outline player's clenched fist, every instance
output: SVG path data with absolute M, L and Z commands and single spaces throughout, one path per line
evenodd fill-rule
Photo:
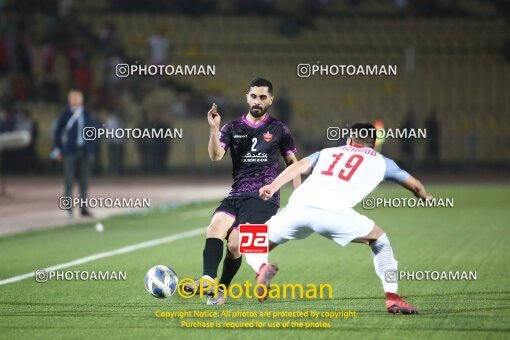
M 271 198 L 274 194 L 276 191 L 274 187 L 270 185 L 265 185 L 259 189 L 259 195 L 263 200 L 267 200 Z
M 221 118 L 217 110 L 217 106 L 214 102 L 211 108 L 208 112 L 208 122 L 211 128 L 214 128 L 219 130 L 221 119 Z

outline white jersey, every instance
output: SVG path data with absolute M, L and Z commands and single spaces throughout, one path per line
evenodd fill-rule
M 306 181 L 294 191 L 289 200 L 289 204 L 298 204 L 331 211 L 343 211 L 354 207 L 382 181 L 386 179 L 401 182 L 405 181 L 410 175 L 399 167 L 391 160 L 383 156 L 370 147 L 347 145 L 344 146 L 324 149 L 307 157 L 313 165 L 313 171 Z

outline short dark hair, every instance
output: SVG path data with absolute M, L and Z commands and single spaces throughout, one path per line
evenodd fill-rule
M 354 143 L 359 144 L 364 146 L 368 146 L 374 148 L 377 136 L 377 130 L 373 124 L 366 122 L 360 122 L 355 124 L 350 127 L 350 137 Z
M 273 87 L 272 83 L 268 80 L 260 77 L 257 77 L 251 81 L 247 89 L 249 92 L 252 86 L 253 87 L 268 87 L 268 91 L 271 95 L 273 92 Z

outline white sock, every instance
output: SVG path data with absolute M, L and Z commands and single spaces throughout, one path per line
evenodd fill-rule
M 268 253 L 253 253 L 249 254 L 245 254 L 245 257 L 248 264 L 252 267 L 254 271 L 258 274 L 260 268 L 263 264 L 267 264 L 268 262 Z
M 388 293 L 397 293 L 398 286 L 397 277 L 397 268 L 398 262 L 394 259 L 393 250 L 385 232 L 381 237 L 371 244 L 372 254 L 375 270 L 380 279 L 381 279 L 384 290 Z

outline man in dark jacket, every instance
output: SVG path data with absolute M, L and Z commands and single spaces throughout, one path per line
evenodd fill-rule
M 55 148 L 53 154 L 57 161 L 62 162 L 64 167 L 64 197 L 72 198 L 72 194 L 73 182 L 75 178 L 79 179 L 81 203 L 80 201 L 81 215 L 85 217 L 90 217 L 91 215 L 83 201 L 87 199 L 89 171 L 90 173 L 90 162 L 94 158 L 96 146 L 96 141 L 89 138 L 85 139 L 83 133 L 84 128 L 95 129 L 97 124 L 95 122 L 90 111 L 86 110 L 83 105 L 83 95 L 81 91 L 77 90 L 71 90 L 68 94 L 68 99 L 69 107 L 62 111 L 59 115 L 54 132 L 54 144 Z M 64 207 L 61 199 L 61 208 L 65 208 L 68 212 L 68 216 L 72 218 L 72 204 L 67 205 L 67 202 L 71 203 L 73 199 L 67 199 Z

